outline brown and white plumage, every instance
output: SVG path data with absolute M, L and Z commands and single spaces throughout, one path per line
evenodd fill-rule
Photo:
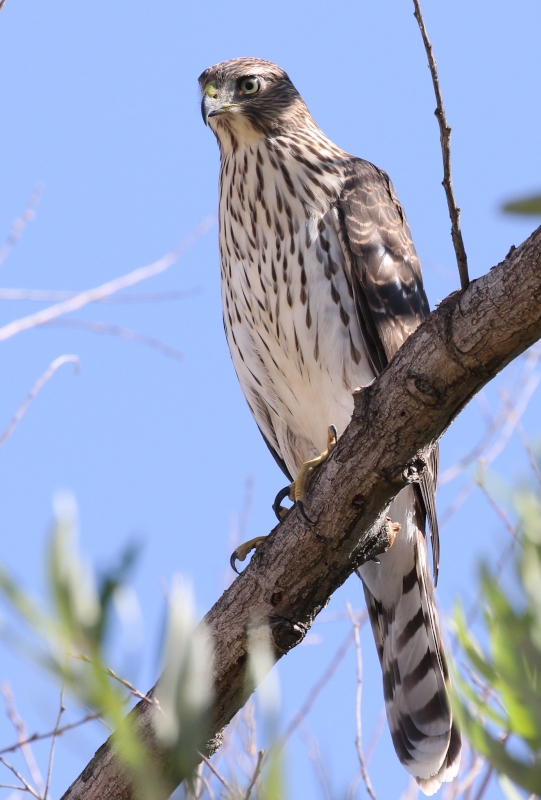
M 347 154 L 323 135 L 285 72 L 271 62 L 242 57 L 207 69 L 200 77 L 203 115 L 217 137 L 221 155 L 220 188 L 220 246 L 224 325 L 235 368 L 248 403 L 269 448 L 288 477 L 295 477 L 303 463 L 325 450 L 327 426 L 334 423 L 340 435 L 349 423 L 353 409 L 352 390 L 370 384 L 428 312 L 420 267 L 405 217 L 389 177 L 371 163 Z M 440 558 L 434 497 L 437 472 L 437 449 L 420 484 L 403 489 L 391 505 L 387 514 L 402 526 L 393 547 L 377 563 L 370 562 L 359 569 L 382 667 L 387 716 L 398 757 L 428 795 L 457 774 L 461 740 L 453 724 L 446 684 L 447 676 L 427 557 L 426 520 L 432 536 L 435 576 Z

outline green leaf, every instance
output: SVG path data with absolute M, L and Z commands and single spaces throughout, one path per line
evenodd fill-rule
M 168 752 L 170 770 L 180 779 L 188 777 L 199 761 L 198 752 L 204 748 L 207 731 L 207 718 L 212 698 L 212 676 L 213 654 L 209 636 L 203 622 L 195 629 L 192 595 L 178 577 L 173 583 L 169 601 L 170 611 L 163 669 L 155 694 L 158 704 L 154 711 L 154 723 L 157 736 Z
M 503 205 L 502 210 L 507 213 L 526 215 L 541 215 L 541 195 L 534 195 L 534 196 L 522 198 L 518 200 L 507 203 Z

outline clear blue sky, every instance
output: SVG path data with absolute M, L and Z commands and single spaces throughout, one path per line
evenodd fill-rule
M 276 61 L 287 70 L 323 130 L 343 148 L 388 170 L 409 217 L 432 306 L 458 286 L 441 177 L 441 161 L 432 87 L 410 0 L 277 1 L 260 5 L 242 0 L 200 3 L 126 0 L 93 3 L 8 1 L 0 16 L 0 241 L 39 181 L 46 186 L 34 220 L 0 270 L 1 286 L 73 290 L 91 287 L 150 262 L 165 253 L 217 207 L 218 152 L 213 136 L 200 119 L 197 77 L 205 67 L 229 57 L 253 55 Z M 163 582 L 178 570 L 192 579 L 201 614 L 216 600 L 224 586 L 232 515 L 241 511 L 246 479 L 255 474 L 255 494 L 246 537 L 266 533 L 274 523 L 270 505 L 283 480 L 258 433 L 238 387 L 223 335 L 220 302 L 216 227 L 164 275 L 139 287 L 140 291 L 201 290 L 173 303 L 89 306 L 75 318 L 116 324 L 156 337 L 185 353 L 180 363 L 142 345 L 71 328 L 43 328 L 18 335 L 1 345 L 0 431 L 37 378 L 62 353 L 77 353 L 82 363 L 79 376 L 66 365 L 43 390 L 0 453 L 0 523 L 3 561 L 36 593 L 42 585 L 41 568 L 55 490 L 72 488 L 80 504 L 83 550 L 99 564 L 106 564 L 134 533 L 145 542 L 135 581 L 145 620 L 145 649 L 139 669 L 131 665 L 131 677 L 144 689 L 156 678 L 156 646 L 163 618 Z M 501 216 L 501 201 L 540 188 L 541 105 L 539 101 L 541 6 L 537 0 L 506 3 L 424 0 L 426 23 L 435 48 L 453 140 L 454 178 L 472 276 L 481 275 L 530 233 L 536 222 Z M 469 601 L 480 554 L 499 553 L 508 539 L 475 491 L 443 531 L 439 602 L 447 613 L 458 595 Z M 354 660 L 351 652 L 309 716 L 339 797 L 356 768 L 354 714 Z M 296 649 L 280 665 L 284 723 L 298 707 L 348 629 L 344 622 L 315 627 L 321 642 Z M 0 678 L 10 681 L 31 731 L 51 727 L 57 707 L 56 690 L 2 644 Z M 104 737 L 100 731 L 81 733 L 58 748 L 52 796 L 59 797 Z M 397 799 L 407 783 L 385 731 L 369 768 L 380 800 Z M 443 468 L 469 449 L 484 429 L 478 406 L 473 402 L 442 442 Z M 290 798 L 320 797 L 303 744 L 295 738 L 289 753 Z M 365 731 L 368 738 L 382 705 L 379 669 L 373 643 L 365 635 Z M 515 436 L 493 467 L 509 479 L 526 473 L 525 460 Z M 362 607 L 361 584 L 352 577 L 333 599 L 329 611 L 343 611 L 345 598 Z M 1 324 L 42 307 L 34 302 L 0 302 Z M 539 436 L 539 399 L 535 395 L 523 420 L 531 437 Z M 439 507 L 444 510 L 465 478 L 440 492 Z M 498 388 L 510 381 L 513 366 L 486 395 L 494 409 Z M 0 711 L 0 747 L 14 736 Z M 502 796 L 495 785 L 489 798 Z

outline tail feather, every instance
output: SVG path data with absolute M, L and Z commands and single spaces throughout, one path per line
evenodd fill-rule
M 368 610 L 382 668 L 384 695 L 390 731 L 397 755 L 404 766 L 415 778 L 425 794 L 431 795 L 445 782 L 453 779 L 458 771 L 460 756 L 460 734 L 453 723 L 451 706 L 447 689 L 448 675 L 428 567 L 426 539 L 414 522 L 413 513 L 406 513 L 402 519 L 402 529 L 393 547 L 380 558 L 380 565 L 370 563 L 360 568 Z M 390 517 L 396 521 L 396 509 L 391 508 Z

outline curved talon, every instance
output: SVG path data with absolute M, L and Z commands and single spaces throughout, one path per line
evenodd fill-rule
M 298 508 L 301 515 L 309 524 L 313 526 L 316 524 L 313 520 L 308 517 L 306 513 L 304 508 L 304 504 L 302 500 L 297 500 L 295 504 L 297 508 Z
M 244 561 L 250 552 L 258 547 L 266 540 L 267 536 L 258 536 L 242 544 L 232 553 L 230 560 L 230 565 L 234 572 L 239 575 L 241 574 L 236 567 L 236 561 Z
M 230 565 L 232 569 L 237 575 L 241 574 L 236 567 L 236 563 L 238 556 L 237 550 L 235 550 L 232 554 L 230 558 Z
M 381 563 L 380 559 L 376 556 L 374 556 L 369 560 L 379 565 Z
M 274 501 L 272 505 L 272 508 L 279 522 L 282 521 L 284 512 L 290 511 L 285 507 L 281 506 L 281 501 L 290 496 L 291 488 L 289 484 L 278 492 Z

